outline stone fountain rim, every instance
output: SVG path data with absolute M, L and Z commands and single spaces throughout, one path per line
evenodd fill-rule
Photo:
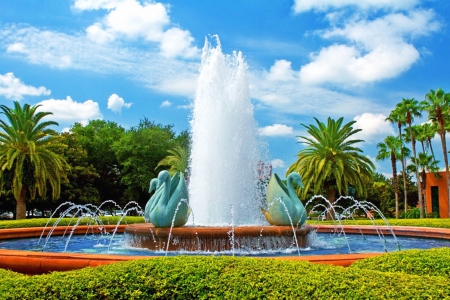
M 156 258 L 161 256 L 148 256 L 148 257 L 99 254 L 62 253 L 44 252 L 38 252 L 18 250 L 4 250 L 0 249 L 0 268 L 8 269 L 17 272 L 27 274 L 41 274 L 56 271 L 66 271 L 108 264 L 123 261 L 142 259 Z M 357 261 L 365 258 L 382 255 L 384 253 L 365 253 L 363 254 L 342 254 L 307 256 L 295 256 L 271 257 L 268 259 L 295 260 L 308 261 L 312 263 L 316 263 L 329 264 L 343 266 L 348 266 Z M 391 226 L 392 230 L 399 236 L 450 239 L 450 229 L 425 227 L 401 226 Z M 0 240 L 16 238 L 39 237 L 44 229 L 44 227 L 31 227 L 28 228 L 0 229 Z M 316 225 L 311 225 L 319 232 L 329 232 L 335 229 L 343 227 L 346 233 L 359 233 L 361 229 L 364 234 L 377 234 L 376 229 L 370 225 L 345 225 L 341 226 L 327 225 Z M 99 232 L 101 227 L 111 232 L 117 228 L 117 232 L 124 232 L 127 225 L 105 225 L 103 226 L 79 226 L 75 229 L 74 234 L 85 234 L 88 229 Z M 53 234 L 61 236 L 66 229 L 66 226 L 57 226 Z M 383 234 L 389 232 L 389 226 L 378 226 L 377 229 L 382 230 Z M 47 233 L 51 228 L 46 229 Z

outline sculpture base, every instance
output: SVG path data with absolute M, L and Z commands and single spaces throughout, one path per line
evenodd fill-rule
M 307 247 L 307 234 L 313 229 L 310 225 L 305 225 L 295 230 L 290 226 L 248 226 L 226 227 L 192 227 L 188 226 L 171 228 L 156 228 L 151 224 L 130 224 L 125 229 L 125 241 L 130 247 L 146 248 L 151 250 L 186 251 L 201 251 L 216 252 L 229 251 L 235 249 L 247 251 L 276 250 L 283 250 L 297 246 L 302 247 Z

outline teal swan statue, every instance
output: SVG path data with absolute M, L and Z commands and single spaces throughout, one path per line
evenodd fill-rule
M 272 225 L 285 226 L 302 226 L 306 220 L 306 210 L 294 191 L 293 182 L 296 182 L 301 187 L 303 187 L 300 175 L 295 172 L 288 174 L 287 181 L 287 187 L 282 181 L 276 173 L 272 175 L 267 188 L 267 209 L 260 208 L 267 221 Z
M 169 172 L 164 170 L 159 173 L 157 178 L 151 179 L 149 192 L 156 191 L 147 203 L 145 207 L 145 212 L 144 216 L 146 221 L 152 223 L 155 227 L 162 228 L 171 227 L 173 222 L 173 227 L 179 227 L 184 225 L 187 223 L 190 212 L 188 201 L 188 192 L 186 182 L 183 173 L 176 173 L 171 179 Z

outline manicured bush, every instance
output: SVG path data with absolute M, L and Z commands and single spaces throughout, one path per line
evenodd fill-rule
M 446 228 L 450 228 L 450 219 L 425 218 L 423 219 L 388 219 L 389 224 L 392 226 L 408 226 L 425 227 Z M 360 220 L 345 219 L 340 222 L 344 225 L 373 225 L 372 221 L 368 219 Z M 337 222 L 330 221 L 316 222 L 307 221 L 312 225 L 316 225 L 320 224 L 327 225 L 337 224 Z M 379 225 L 387 225 L 382 219 L 376 219 L 374 222 Z
M 428 298 L 439 299 L 450 298 L 450 279 L 441 277 L 423 277 L 415 275 L 376 271 L 367 269 L 347 268 L 317 264 L 301 261 L 278 260 L 253 258 L 179 256 L 123 262 L 99 267 L 61 273 L 56 271 L 52 274 L 17 278 L 0 279 L 0 291 L 11 291 L 7 293 L 0 293 L 0 299 L 421 299 Z
M 18 228 L 37 227 L 44 227 L 49 221 L 48 226 L 52 226 L 58 219 L 54 218 L 50 219 L 40 218 L 35 219 L 10 220 L 0 221 L 0 229 Z M 98 217 L 104 225 L 116 225 L 119 220 L 120 220 L 121 216 L 113 216 L 109 217 Z M 126 216 L 122 219 L 121 224 L 143 223 L 144 221 L 143 217 Z M 72 225 L 77 222 L 77 218 L 62 218 L 58 223 L 58 225 L 63 226 Z M 94 218 L 84 217 L 78 225 L 96 224 Z
M 397 272 L 407 274 L 413 274 L 423 276 L 442 276 L 450 279 L 450 248 L 435 248 L 437 249 L 421 250 L 411 250 L 389 253 L 381 256 L 364 259 L 357 262 L 351 265 L 350 268 L 359 269 L 368 269 L 386 272 Z

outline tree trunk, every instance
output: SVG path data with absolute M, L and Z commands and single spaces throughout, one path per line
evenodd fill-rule
M 403 155 L 403 142 L 401 132 L 401 123 L 399 122 L 398 121 L 399 138 L 401 142 L 401 157 L 402 171 L 403 179 L 404 197 L 404 211 L 406 214 L 407 210 L 407 187 L 406 176 L 405 163 L 405 159 Z
M 391 161 L 393 173 L 393 181 L 395 196 L 395 216 L 397 220 L 399 217 L 399 197 L 398 182 L 396 166 L 396 158 L 394 153 L 392 151 L 391 154 Z
M 16 199 L 16 219 L 26 219 L 26 188 L 24 187 L 21 188 L 19 199 Z
M 418 190 L 419 202 L 420 218 L 422 218 L 424 217 L 423 212 L 423 205 L 422 192 L 422 188 L 419 175 L 419 167 L 417 163 L 417 158 L 415 146 L 415 140 L 411 126 L 411 123 L 409 123 L 408 122 L 411 135 L 411 140 L 412 148 L 414 159 L 416 163 L 416 178 Z
M 336 199 L 336 192 L 334 188 L 331 185 L 326 187 L 327 197 L 328 201 L 333 205 Z M 332 214 L 334 214 L 334 210 L 330 208 L 326 217 L 327 220 L 334 220 L 335 216 Z

